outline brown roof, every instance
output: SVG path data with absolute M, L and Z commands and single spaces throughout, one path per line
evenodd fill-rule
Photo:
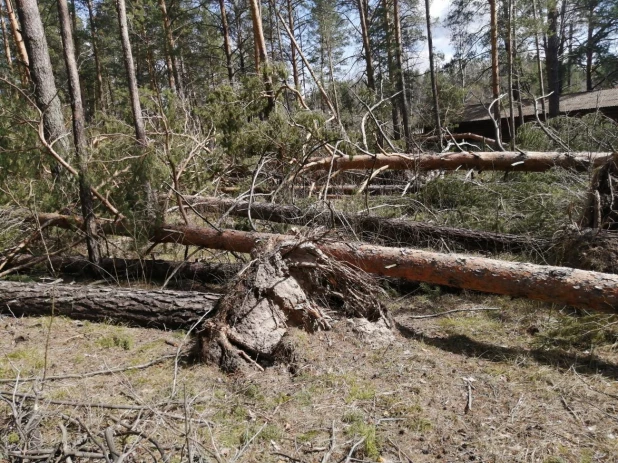
M 618 88 L 588 92 L 584 92 L 562 95 L 560 101 L 560 113 L 563 114 L 584 110 L 593 110 L 599 108 L 618 107 Z M 464 114 L 461 121 L 472 121 L 489 120 L 488 112 L 482 104 L 475 104 L 464 107 Z M 532 100 L 523 100 L 523 116 L 534 116 L 534 105 Z M 508 117 L 508 108 L 503 107 L 502 112 L 502 117 Z M 541 104 L 539 100 L 537 103 L 539 111 L 541 110 Z

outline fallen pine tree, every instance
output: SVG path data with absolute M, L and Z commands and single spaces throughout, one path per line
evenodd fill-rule
M 135 326 L 165 329 L 175 329 L 188 328 L 198 321 L 204 314 L 213 310 L 221 295 L 190 291 L 150 290 L 113 288 L 108 287 L 55 284 L 23 283 L 0 280 L 0 313 L 15 316 L 41 316 L 58 315 L 76 319 L 103 322 L 110 320 Z
M 345 262 L 368 273 L 411 281 L 415 281 L 525 298 L 613 313 L 618 305 L 618 275 L 559 267 L 512 262 L 457 254 L 447 254 L 403 248 L 384 247 L 360 243 L 341 242 L 319 239 L 317 245 L 320 250 L 335 260 Z M 272 241 L 278 242 L 292 240 L 293 236 L 167 224 L 154 230 L 150 239 L 154 243 L 173 243 L 188 246 L 195 246 L 241 253 L 250 253 L 257 244 Z M 81 223 L 80 218 L 63 216 L 59 214 L 40 214 L 39 220 L 53 222 L 57 226 L 75 227 Z M 108 232 L 127 233 L 121 224 L 115 228 L 108 224 Z
M 546 254 L 555 244 L 552 240 L 509 234 L 505 234 L 437 226 L 424 223 L 397 219 L 388 219 L 365 215 L 351 215 L 324 209 L 307 208 L 303 209 L 293 206 L 284 206 L 271 203 L 240 201 L 210 197 L 187 196 L 183 198 L 195 209 L 200 212 L 228 213 L 233 216 L 245 218 L 250 217 L 255 219 L 301 226 L 316 226 L 339 227 L 351 230 L 358 236 L 366 240 L 377 240 L 384 245 L 399 246 L 433 247 L 437 242 L 466 251 L 503 252 L 514 252 L 531 251 Z
M 388 154 L 346 156 L 309 159 L 306 165 L 302 167 L 301 172 L 324 170 L 340 171 L 339 170 L 387 168 L 391 170 L 455 170 L 461 168 L 466 169 L 512 171 L 540 172 L 549 170 L 554 167 L 559 167 L 584 171 L 603 165 L 613 154 L 608 152 L 575 152 L 571 153 L 555 152 L 461 152 L 444 154 L 422 154 L 414 155 L 394 153 Z

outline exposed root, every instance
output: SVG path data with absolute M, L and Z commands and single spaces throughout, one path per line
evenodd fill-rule
M 297 327 L 309 332 L 330 329 L 330 319 L 338 314 L 347 317 L 361 317 L 373 322 L 386 319 L 386 314 L 376 297 L 380 290 L 368 275 L 331 259 L 319 250 L 310 242 L 289 242 L 277 244 L 273 242 L 265 244 L 254 251 L 252 261 L 231 284 L 229 289 L 219 303 L 214 317 L 205 323 L 199 335 L 199 347 L 202 360 L 219 365 L 224 370 L 230 372 L 237 371 L 248 363 L 259 369 L 276 361 L 291 363 L 294 357 L 294 347 L 284 340 L 289 327 Z

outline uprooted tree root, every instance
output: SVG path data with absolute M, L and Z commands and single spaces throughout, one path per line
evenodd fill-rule
M 363 318 L 370 322 L 385 322 L 390 327 L 386 312 L 377 298 L 380 289 L 369 275 L 329 258 L 309 241 L 302 242 L 266 243 L 256 248 L 252 254 L 252 261 L 243 269 L 229 286 L 227 293 L 218 303 L 215 315 L 204 323 L 198 336 L 198 347 L 201 358 L 207 362 L 219 365 L 224 371 L 233 372 L 243 368 L 249 363 L 258 368 L 278 361 L 293 365 L 295 356 L 294 347 L 287 337 L 288 327 L 297 327 L 309 332 L 330 329 L 330 320 L 337 316 Z

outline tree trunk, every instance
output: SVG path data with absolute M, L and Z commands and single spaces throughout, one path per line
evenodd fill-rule
M 510 262 L 457 254 L 446 254 L 402 248 L 390 248 L 357 243 L 341 243 L 322 240 L 317 246 L 325 254 L 339 261 L 345 262 L 368 273 L 414 281 L 418 281 L 491 293 L 531 299 L 612 313 L 616 313 L 618 305 L 618 275 L 586 271 L 567 268 Z M 260 242 L 291 240 L 290 236 L 262 233 L 252 233 L 233 230 L 218 230 L 185 226 L 165 225 L 157 230 L 152 241 L 198 246 L 237 252 L 249 253 Z
M 544 98 L 541 98 L 541 102 L 543 114 L 543 120 L 547 120 L 547 114 L 545 102 L 545 93 L 543 72 L 540 51 L 539 35 L 538 30 L 535 30 L 534 38 L 535 40 L 536 56 L 537 72 L 540 88 L 541 96 Z M 537 19 L 537 11 L 536 0 L 533 0 L 533 18 L 536 25 Z
M 309 209 L 304 210 L 294 206 L 285 206 L 269 203 L 259 203 L 239 202 L 235 200 L 193 196 L 186 196 L 192 207 L 201 212 L 224 213 L 243 218 L 249 217 L 249 209 L 251 218 L 256 219 L 302 226 L 333 226 L 353 230 L 355 234 L 367 240 L 376 241 L 389 246 L 433 247 L 445 243 L 449 246 L 465 251 L 509 252 L 534 251 L 543 254 L 554 244 L 549 240 L 521 236 L 443 227 L 417 222 L 368 216 L 359 216 L 340 213 L 326 215 L 323 210 Z
M 372 58 L 369 33 L 369 28 L 366 15 L 368 6 L 367 3 L 368 0 L 356 0 L 356 5 L 358 10 L 361 29 L 362 41 L 363 42 L 364 56 L 366 67 L 367 85 L 369 89 L 375 92 L 376 88 L 375 82 L 373 62 Z
M 580 270 L 569 268 L 510 262 L 457 254 L 447 254 L 403 248 L 385 247 L 351 242 L 339 243 L 322 239 L 316 245 L 318 249 L 334 259 L 347 263 L 368 273 L 411 281 L 417 281 L 509 296 L 520 297 L 606 312 L 615 313 L 618 306 L 618 275 Z M 197 246 L 240 253 L 250 253 L 258 243 L 293 241 L 294 236 L 209 228 L 164 224 L 153 231 L 150 240 L 155 243 L 172 243 L 185 246 Z M 81 222 L 78 218 L 50 214 L 58 227 L 70 228 Z M 128 232 L 119 226 L 118 232 Z
M 180 262 L 157 260 L 124 259 L 116 258 L 101 258 L 98 264 L 99 272 L 92 274 L 92 267 L 87 259 L 80 257 L 62 256 L 51 256 L 44 261 L 51 274 L 59 273 L 80 275 L 89 274 L 95 277 L 109 277 L 121 282 L 134 280 L 157 281 L 164 281 L 173 274 L 175 278 L 180 279 L 194 280 L 209 284 L 224 284 L 233 278 L 242 269 L 243 264 L 214 263 L 204 262 Z M 21 256 L 11 261 L 5 268 L 10 268 L 28 264 L 39 257 Z
M 256 72 L 262 72 L 268 103 L 266 107 L 264 116 L 267 118 L 270 113 L 274 108 L 275 105 L 271 72 L 269 68 L 269 62 L 266 44 L 264 36 L 261 9 L 259 0 L 249 0 L 252 18 L 254 39 L 256 48 Z
M 13 69 L 12 58 L 10 44 L 4 16 L 5 16 L 3 5 L 1 0 L 0 1 L 0 26 L 2 34 L 3 44 L 5 57 L 9 71 L 12 75 Z
M 549 118 L 557 117 L 560 112 L 560 96 L 561 92 L 560 77 L 560 70 L 559 51 L 560 39 L 558 29 L 558 25 L 559 15 L 557 5 L 557 0 L 551 0 L 548 9 L 548 36 L 546 52 L 546 64 L 548 76 L 548 89 L 551 93 L 549 97 Z
M 159 0 L 159 7 L 162 14 L 166 43 L 167 59 L 171 65 L 171 69 L 167 68 L 170 75 L 170 86 L 174 92 L 178 91 L 182 96 L 182 84 L 178 68 L 175 50 L 175 42 L 172 34 L 170 21 L 165 0 Z
M 430 0 L 425 0 L 426 18 L 427 35 L 430 70 L 430 74 L 434 107 L 434 120 L 438 134 L 440 145 L 441 148 L 443 144 L 442 128 L 440 118 L 439 101 L 437 79 L 434 61 L 433 45 L 431 25 L 430 4 Z
M 19 56 L 20 72 L 23 86 L 26 87 L 30 80 L 30 71 L 28 54 L 22 36 L 20 27 L 14 10 L 12 5 L 11 0 L 5 0 L 5 1 L 9 23 L 13 37 L 14 42 Z
M 500 96 L 499 64 L 498 53 L 498 25 L 496 0 L 489 0 L 490 6 L 490 31 L 491 53 L 492 96 L 493 98 L 493 117 L 495 121 L 495 138 L 500 147 L 502 139 L 501 130 L 501 113 L 500 108 L 501 104 L 499 100 Z
M 222 28 L 222 32 L 224 43 L 224 51 L 226 59 L 226 66 L 228 75 L 228 79 L 230 83 L 232 83 L 234 74 L 233 70 L 232 61 L 232 53 L 231 49 L 229 31 L 229 27 L 227 19 L 227 15 L 224 0 L 219 0 Z
M 102 68 L 99 53 L 97 28 L 95 22 L 92 0 L 86 0 L 86 4 L 88 9 L 88 14 L 92 46 L 95 64 L 96 77 L 95 90 L 95 110 L 100 109 L 104 109 L 105 107 L 103 95 L 103 89 L 104 85 L 103 81 Z
M 64 56 L 67 71 L 69 91 L 73 118 L 73 132 L 76 158 L 78 167 L 78 173 L 79 191 L 82 214 L 84 219 L 87 249 L 90 262 L 96 267 L 100 257 L 97 236 L 95 215 L 88 170 L 88 147 L 85 129 L 85 121 L 78 70 L 76 59 L 71 23 L 68 6 L 66 0 L 57 0 Z
M 52 315 L 99 322 L 109 321 L 136 326 L 163 329 L 186 329 L 196 323 L 204 314 L 213 309 L 220 296 L 215 294 L 186 291 L 124 289 L 118 288 L 56 284 L 21 283 L 5 281 L 0 281 L 0 312 L 13 316 L 48 316 Z
M 120 36 L 123 52 L 124 61 L 127 77 L 133 117 L 134 128 L 137 141 L 142 147 L 147 147 L 147 142 L 139 97 L 138 87 L 136 78 L 135 67 L 131 47 L 126 12 L 126 7 L 125 0 L 116 0 L 116 5 L 120 31 Z
M 587 32 L 586 51 L 586 91 L 590 92 L 593 91 L 592 73 L 594 42 L 593 44 L 594 21 L 594 12 L 595 2 L 590 1 L 589 5 L 588 16 Z
M 31 78 L 34 86 L 35 101 L 43 116 L 44 131 L 46 140 L 50 143 L 55 143 L 56 150 L 63 158 L 67 158 L 69 151 L 69 142 L 65 135 L 66 131 L 62 109 L 56 86 L 45 33 L 36 0 L 17 0 L 17 10 L 22 28 L 23 39 L 27 50 L 27 55 L 30 59 L 29 64 Z M 54 169 L 58 174 L 61 170 L 55 166 Z
M 389 17 L 389 7 L 388 0 L 384 0 L 383 13 L 383 27 L 385 35 L 387 54 L 387 63 L 390 87 L 393 89 L 397 88 L 396 79 L 396 65 L 394 61 L 393 52 L 394 50 L 392 36 L 392 30 Z M 393 127 L 393 138 L 398 141 L 401 137 L 401 130 L 399 121 L 398 100 L 392 97 L 391 102 L 391 115 Z
M 510 141 L 510 146 L 511 150 L 515 149 L 516 126 L 515 123 L 514 94 L 513 74 L 514 70 L 513 60 L 515 43 L 514 44 L 513 25 L 513 9 L 512 0 L 507 0 L 507 26 L 508 30 L 507 35 L 507 59 L 508 75 L 509 109 Z
M 393 0 L 394 27 L 395 37 L 395 54 L 397 81 L 397 89 L 399 93 L 398 98 L 402 119 L 403 129 L 406 145 L 406 150 L 408 153 L 412 151 L 411 145 L 412 141 L 408 111 L 407 94 L 406 90 L 404 73 L 403 48 L 401 30 L 401 20 L 399 10 L 399 0 Z
M 294 85 L 296 90 L 300 92 L 301 89 L 296 54 L 296 50 L 295 46 L 291 43 L 291 60 L 293 76 Z M 294 10 L 292 6 L 292 0 L 287 0 L 288 26 L 292 34 L 296 33 L 295 32 L 294 15 Z
M 413 156 L 402 154 L 379 154 L 374 156 L 366 155 L 346 156 L 333 158 L 314 158 L 309 160 L 302 171 L 328 170 L 332 168 L 333 172 L 340 170 L 363 169 L 376 169 L 386 166 L 392 170 L 433 170 L 437 169 L 454 170 L 459 168 L 485 170 L 541 172 L 556 167 L 568 168 L 583 171 L 600 166 L 610 158 L 612 153 L 594 153 L 528 152 L 524 154 L 518 152 L 461 152 L 437 156 L 433 154 L 422 154 Z

